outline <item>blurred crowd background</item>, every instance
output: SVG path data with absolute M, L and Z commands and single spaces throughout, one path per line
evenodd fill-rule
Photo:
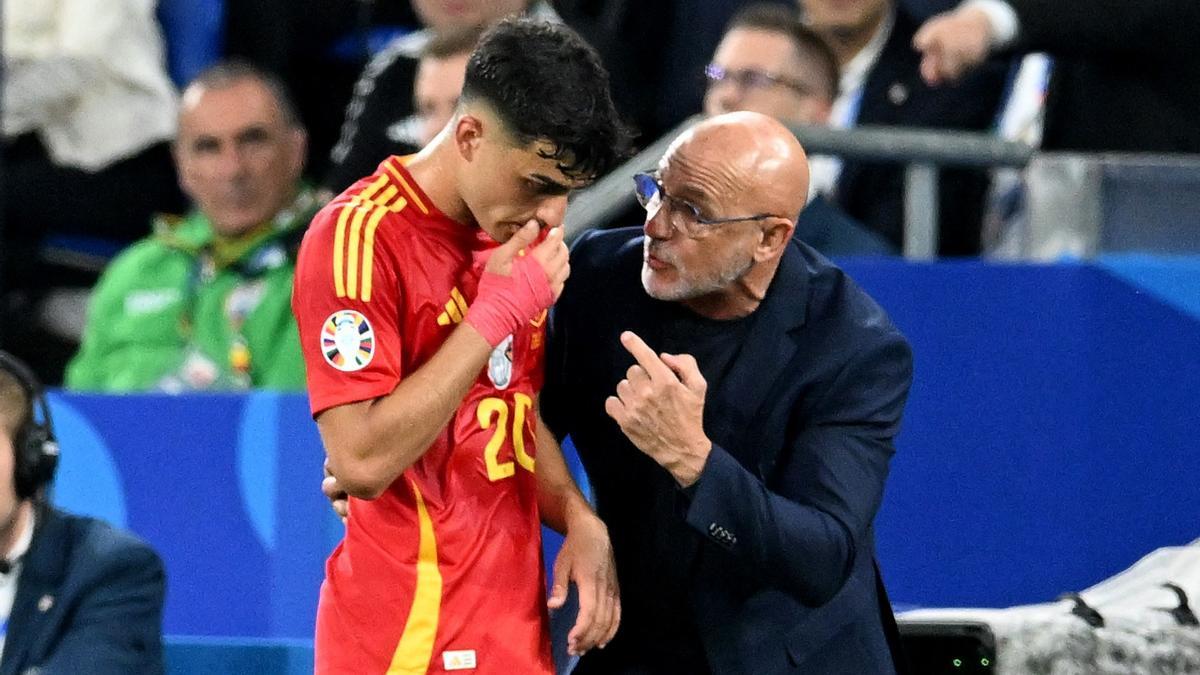
M 613 97 L 636 138 L 629 162 L 573 196 L 564 220 L 568 233 L 642 223 L 630 176 L 653 166 L 678 128 L 701 116 L 748 109 L 774 116 L 792 128 L 808 150 L 812 176 L 796 235 L 839 263 L 885 307 L 915 346 L 917 377 L 878 529 L 893 600 L 931 605 L 999 606 L 1041 601 L 1114 575 L 1149 550 L 1194 539 L 1194 417 L 1200 274 L 1200 3 L 1192 0 L 109 0 L 0 0 L 0 347 L 30 364 L 51 395 L 65 444 L 59 504 L 137 531 L 161 551 L 171 580 L 166 625 L 172 634 L 305 637 L 311 635 L 313 577 L 342 530 L 318 489 L 321 447 L 303 399 L 304 371 L 290 300 L 296 250 L 314 212 L 389 156 L 416 152 L 451 120 L 472 46 L 489 24 L 516 12 L 570 25 L 596 47 L 611 74 Z M 88 392 L 179 394 L 242 391 L 246 396 L 88 396 Z M 992 261 L 1061 261 L 1064 265 L 995 265 Z
M 440 130 L 453 111 L 467 55 L 483 27 L 505 15 L 520 12 L 571 25 L 595 45 L 611 72 L 615 99 L 646 153 L 634 160 L 653 164 L 654 144 L 694 115 L 749 109 L 773 115 L 798 129 L 812 156 L 811 202 L 799 219 L 798 235 L 828 255 L 979 256 L 1029 253 L 1029 160 L 1032 150 L 1200 153 L 1200 115 L 1194 9 L 1184 2 L 1160 2 L 1116 13 L 1088 11 L 1085 3 L 1012 2 L 1007 20 L 993 15 L 999 0 L 973 0 L 958 8 L 952 0 L 629 0 L 114 0 L 103 3 L 6 0 L 3 5 L 3 130 L 0 295 L 0 345 L 29 361 L 45 383 L 83 390 L 148 391 L 303 387 L 298 350 L 287 306 L 293 252 L 312 212 L 390 155 L 413 152 Z M 622 200 L 603 192 L 603 217 L 585 214 L 583 227 L 634 225 L 641 219 L 625 182 L 617 182 Z M 884 136 L 844 137 L 803 136 L 803 131 L 880 127 Z M 916 161 L 929 163 L 934 191 L 914 192 Z M 1179 198 L 1147 189 L 1139 200 L 1153 205 Z M 906 128 L 975 136 L 905 137 Z M 958 156 L 929 160 L 929 147 Z M 1195 218 L 1178 241 L 1194 241 Z M 915 232 L 916 221 L 936 223 L 931 232 Z M 979 30 L 983 15 L 994 17 L 990 30 Z M 1194 170 L 1176 188 L 1195 184 Z M 1087 254 L 1069 242 L 1059 250 Z

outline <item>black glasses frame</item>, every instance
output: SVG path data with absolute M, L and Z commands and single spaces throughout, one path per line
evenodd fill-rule
M 764 213 L 755 215 L 720 218 L 706 218 L 701 215 L 698 207 L 691 203 L 668 194 L 663 187 L 661 180 L 657 172 L 642 172 L 634 175 L 635 187 L 635 195 L 639 204 L 649 213 L 656 195 L 663 202 L 671 202 L 680 213 L 686 213 L 694 223 L 707 226 L 713 226 L 736 222 L 755 221 L 778 217 L 773 214 Z M 694 232 L 680 227 L 690 234 Z

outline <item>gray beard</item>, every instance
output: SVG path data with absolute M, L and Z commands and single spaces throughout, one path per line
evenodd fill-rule
M 753 256 L 747 255 L 744 260 L 734 260 L 727 267 L 711 277 L 688 282 L 679 283 L 673 288 L 658 292 L 652 291 L 648 282 L 651 272 L 644 262 L 642 269 L 642 285 L 647 294 L 658 300 L 672 302 L 692 299 L 716 293 L 724 290 L 741 278 L 753 267 Z

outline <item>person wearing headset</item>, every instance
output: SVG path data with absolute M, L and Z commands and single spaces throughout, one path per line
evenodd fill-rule
M 46 493 L 55 471 L 59 452 L 48 407 L 39 384 L 27 366 L 5 352 L 0 352 L 0 675 L 117 674 L 155 674 L 164 672 L 161 631 L 166 578 L 160 557 L 145 543 L 96 519 L 68 514 L 51 507 Z

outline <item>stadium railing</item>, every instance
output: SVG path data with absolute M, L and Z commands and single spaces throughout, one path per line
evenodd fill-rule
M 873 126 L 844 130 L 810 126 L 791 126 L 809 154 L 905 164 L 905 258 L 934 259 L 938 237 L 939 167 L 1025 168 L 1028 187 L 1028 219 L 1016 234 L 1017 240 L 1008 257 L 1027 259 L 1091 256 L 1105 252 L 1148 251 L 1162 253 L 1200 253 L 1200 156 L 1164 155 L 1047 153 L 1017 142 L 1003 140 L 986 133 Z M 587 230 L 609 223 L 634 204 L 631 175 L 655 165 L 675 136 L 701 118 L 694 115 L 593 185 L 574 196 L 564 219 L 569 241 Z

